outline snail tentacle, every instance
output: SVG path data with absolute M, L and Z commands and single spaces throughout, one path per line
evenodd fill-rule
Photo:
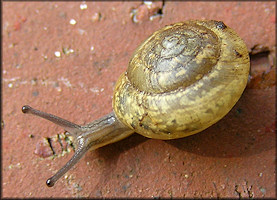
M 118 120 L 113 112 L 105 116 L 86 125 L 82 126 L 78 125 L 56 116 L 48 113 L 37 110 L 27 105 L 22 107 L 22 112 L 38 116 L 50 121 L 62 127 L 73 137 L 74 145 L 76 146 L 76 150 L 72 158 L 53 176 L 46 181 L 47 186 L 51 187 L 54 186 L 55 182 L 60 178 L 78 162 L 89 149 L 93 150 L 106 145 L 120 140 L 131 135 L 134 131 L 123 124 Z
M 50 121 L 64 128 L 70 135 L 75 136 L 76 136 L 79 131 L 80 133 L 81 128 L 82 127 L 78 125 L 66 120 L 54 115 L 40 111 L 29 106 L 30 105 L 26 105 L 22 107 L 22 111 L 23 113 L 35 115 Z
M 75 152 L 71 159 L 60 169 L 59 170 L 55 175 L 48 179 L 47 179 L 46 183 L 48 187 L 53 187 L 57 180 L 61 178 L 64 174 L 76 164 L 90 148 L 91 146 L 91 144 L 88 144 L 87 141 L 82 140 L 78 140 L 77 150 Z

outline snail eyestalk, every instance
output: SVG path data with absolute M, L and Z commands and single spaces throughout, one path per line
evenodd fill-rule
M 131 135 L 134 131 L 124 125 L 118 120 L 113 112 L 105 116 L 86 125 L 82 126 L 73 123 L 61 118 L 54 115 L 37 110 L 27 105 L 22 107 L 22 112 L 25 113 L 35 115 L 48 120 L 64 128 L 74 139 L 74 145 L 76 146 L 76 150 L 72 158 L 53 176 L 46 181 L 47 186 L 52 187 L 55 183 L 58 180 L 80 160 L 86 152 L 90 149 L 95 149 L 120 140 Z
M 57 173 L 46 181 L 47 186 L 49 187 L 53 187 L 56 181 L 59 179 L 70 169 L 80 160 L 90 147 L 91 146 L 83 142 L 86 142 L 82 140 L 79 140 L 78 147 L 73 156 Z
M 68 132 L 72 135 L 77 135 L 75 134 L 81 130 L 81 126 L 78 125 L 61 118 L 54 115 L 43 112 L 35 109 L 27 105 L 26 105 L 22 107 L 22 111 L 23 113 L 32 114 L 40 117 L 50 121 L 62 127 Z

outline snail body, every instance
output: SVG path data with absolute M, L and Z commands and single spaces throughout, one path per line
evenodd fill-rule
M 127 71 L 120 75 L 115 87 L 113 99 L 113 112 L 91 123 L 84 126 L 77 125 L 53 115 L 36 110 L 28 106 L 23 106 L 22 111 L 40 116 L 64 127 L 67 132 L 74 137 L 77 148 L 73 156 L 64 167 L 57 172 L 54 176 L 47 180 L 47 185 L 51 186 L 79 160 L 88 149 L 95 149 L 122 139 L 136 132 L 146 137 L 166 140 L 185 137 L 200 132 L 215 123 L 227 114 L 239 99 L 246 86 L 250 65 L 247 47 L 240 37 L 230 28 L 226 26 L 223 22 L 211 20 L 200 21 L 196 20 L 191 20 L 166 26 L 155 32 L 136 49 L 129 63 Z

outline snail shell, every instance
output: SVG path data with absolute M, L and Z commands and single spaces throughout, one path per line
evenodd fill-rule
M 247 47 L 240 37 L 230 28 L 226 26 L 223 22 L 215 21 L 187 21 L 167 26 L 155 32 L 136 49 L 129 63 L 127 71 L 121 75 L 116 85 L 114 92 L 113 105 L 114 111 L 118 119 L 136 132 L 147 137 L 165 140 L 184 137 L 201 131 L 215 123 L 228 113 L 238 100 L 246 86 L 250 67 Z
M 89 149 L 95 149 L 120 140 L 136 132 L 147 137 L 167 140 L 184 137 L 201 131 L 215 123 L 228 113 L 238 100 L 246 86 L 250 66 L 248 52 L 245 44 L 233 30 L 220 21 L 187 21 L 167 26 L 155 32 L 136 49 L 129 63 L 127 71 L 121 75 L 115 86 L 113 101 L 113 107 L 114 111 L 107 115 L 86 125 L 78 125 L 56 116 L 34 109 L 29 106 L 22 106 L 23 113 L 29 113 L 49 120 L 63 127 L 74 139 L 76 150 L 72 158 L 53 176 L 46 181 L 47 186 L 52 187 L 58 179 L 64 175 L 70 168 L 76 164 Z

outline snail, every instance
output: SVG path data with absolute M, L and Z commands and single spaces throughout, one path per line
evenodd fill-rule
M 135 51 L 125 72 L 121 74 L 115 86 L 112 105 L 114 110 L 109 114 L 84 126 L 78 125 L 51 114 L 34 109 L 27 105 L 22 107 L 22 112 L 39 116 L 60 125 L 74 138 L 74 142 L 77 147 L 73 156 L 56 174 L 47 180 L 46 184 L 50 187 L 72 167 L 76 164 L 89 149 L 95 149 L 120 140 L 129 136 L 135 132 L 146 137 L 165 140 L 181 138 L 197 133 L 209 127 L 225 116 L 237 102 L 245 89 L 249 73 L 250 63 L 247 47 L 241 38 L 230 28 L 220 21 L 210 20 L 190 20 L 166 26 L 155 32 L 142 43 Z

